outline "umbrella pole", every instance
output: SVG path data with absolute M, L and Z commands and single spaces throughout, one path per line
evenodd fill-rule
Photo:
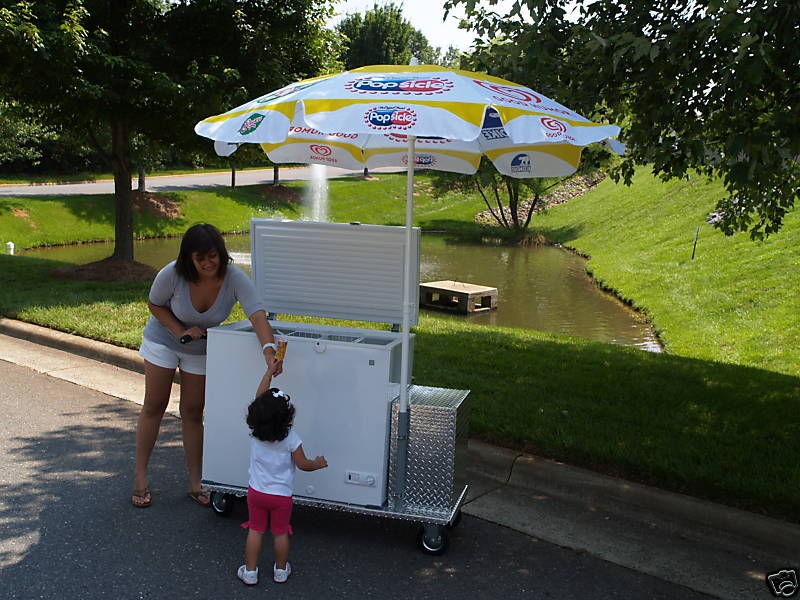
M 414 304 L 411 293 L 417 293 L 417 290 L 411 290 L 412 269 L 411 260 L 412 227 L 413 223 L 413 203 L 415 140 L 415 136 L 408 136 L 407 163 L 407 186 L 404 257 L 403 301 L 401 336 L 401 370 L 397 436 L 396 487 L 398 503 L 402 505 L 406 482 L 408 439 L 410 427 L 408 388 L 411 380 L 410 366 L 410 330 L 411 312 Z

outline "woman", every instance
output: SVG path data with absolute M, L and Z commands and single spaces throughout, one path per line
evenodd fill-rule
M 209 493 L 201 488 L 206 346 L 206 330 L 227 320 L 236 301 L 240 303 L 252 323 L 262 349 L 269 375 L 278 375 L 282 370 L 282 362 L 276 358 L 277 347 L 263 306 L 252 283 L 245 273 L 230 264 L 231 260 L 220 232 L 211 224 L 197 224 L 188 229 L 182 239 L 178 258 L 167 265 L 156 275 L 149 294 L 148 305 L 151 315 L 144 330 L 140 354 L 145 360 L 145 396 L 138 422 L 136 437 L 136 461 L 131 502 L 137 508 L 150 507 L 152 500 L 147 473 L 148 463 L 157 438 L 162 418 L 168 404 L 175 368 L 180 370 L 180 410 L 184 451 L 189 481 L 189 497 L 203 506 L 210 505 Z

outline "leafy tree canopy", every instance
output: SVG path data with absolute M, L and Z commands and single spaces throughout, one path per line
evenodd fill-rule
M 718 201 L 719 226 L 726 234 L 748 230 L 754 239 L 779 231 L 785 213 L 794 207 L 800 188 L 800 84 L 800 3 L 782 0 L 685 0 L 681 2 L 633 0 L 623 3 L 613 0 L 516 0 L 507 12 L 497 13 L 495 3 L 480 4 L 473 0 L 449 0 L 445 8 L 463 5 L 472 28 L 481 36 L 472 65 L 528 85 L 588 115 L 604 117 L 623 126 L 622 139 L 630 149 L 615 175 L 630 179 L 635 163 L 652 164 L 655 172 L 666 178 L 683 177 L 695 170 L 724 180 L 728 195 Z
M 336 26 L 336 30 L 345 38 L 345 46 L 341 52 L 341 61 L 347 70 L 369 65 L 385 64 L 390 65 L 407 65 L 413 57 L 419 64 L 449 64 L 455 62 L 458 55 L 456 49 L 451 46 L 443 58 L 441 48 L 431 46 L 425 35 L 414 27 L 403 17 L 401 5 L 390 2 L 382 5 L 375 3 L 372 8 L 363 14 L 359 13 L 348 15 Z
M 195 121 L 298 78 L 316 75 L 333 65 L 329 57 L 338 55 L 337 36 L 324 26 L 334 0 L 132 0 L 0 0 L 0 85 L 5 99 L 36 109 L 42 125 L 55 121 L 101 146 L 104 132 L 112 145 L 107 151 L 115 178 L 115 258 L 133 259 L 133 239 L 130 188 L 132 137 L 166 145 L 178 142 L 188 145 L 201 143 L 193 133 Z

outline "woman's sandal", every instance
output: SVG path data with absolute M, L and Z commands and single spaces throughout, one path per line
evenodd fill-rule
M 188 497 L 197 503 L 201 506 L 206 507 L 210 506 L 210 493 L 206 490 L 202 490 L 197 492 L 187 492 Z
M 142 490 L 133 490 L 131 498 L 131 502 L 134 507 L 139 508 L 145 508 L 150 507 L 152 503 L 152 499 L 151 492 L 149 486 Z

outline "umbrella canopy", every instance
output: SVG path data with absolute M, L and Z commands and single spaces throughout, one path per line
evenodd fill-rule
M 477 172 L 482 155 L 486 155 L 501 174 L 516 178 L 567 176 L 575 172 L 579 164 L 582 147 L 561 143 L 515 144 L 505 130 L 495 109 L 488 107 L 479 137 L 471 141 L 433 137 L 417 137 L 413 162 L 415 170 L 433 170 L 469 174 Z M 286 139 L 279 143 L 264 143 L 260 145 L 274 164 L 299 163 L 322 164 L 352 170 L 383 167 L 406 166 L 408 162 L 407 149 L 409 135 L 401 133 L 370 134 L 356 133 L 325 134 L 315 128 L 292 126 Z M 227 154 L 238 146 L 222 142 L 220 154 Z
M 195 130 L 198 134 L 229 145 L 260 143 L 274 163 L 303 162 L 353 168 L 403 165 L 408 136 L 415 136 L 419 145 L 414 157 L 414 167 L 474 174 L 484 153 L 501 173 L 512 177 L 549 177 L 569 175 L 577 169 L 581 148 L 591 143 L 606 141 L 619 154 L 623 147 L 613 138 L 620 133 L 618 126 L 597 124 L 527 87 L 487 75 L 429 65 L 407 66 L 374 66 L 298 82 L 196 124 Z

